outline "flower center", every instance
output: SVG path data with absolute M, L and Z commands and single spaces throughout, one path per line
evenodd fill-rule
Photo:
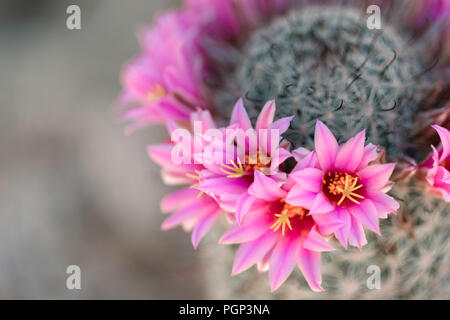
M 238 157 L 237 161 L 237 165 L 232 159 L 231 161 L 231 165 L 222 164 L 220 170 L 227 175 L 228 178 L 239 178 L 245 175 L 253 170 L 257 170 L 263 173 L 267 173 L 266 171 L 270 168 L 271 164 L 271 158 L 267 156 L 261 154 L 259 149 L 256 154 L 252 156 L 247 155 L 245 156 L 244 165 Z
M 360 203 L 358 199 L 364 199 L 364 196 L 360 194 L 363 184 L 358 184 L 359 178 L 348 173 L 344 172 L 335 171 L 333 172 L 328 172 L 322 179 L 322 191 L 327 197 L 331 202 L 339 206 L 345 207 L 350 204 L 354 203 L 358 204 Z
M 307 211 L 306 209 L 286 203 L 282 200 L 284 204 L 282 209 L 279 214 L 273 214 L 277 218 L 270 228 L 272 230 L 275 232 L 281 228 L 282 232 L 282 236 L 284 236 L 286 231 L 286 226 L 291 230 L 293 230 L 290 219 L 298 216 L 300 220 L 306 215 Z

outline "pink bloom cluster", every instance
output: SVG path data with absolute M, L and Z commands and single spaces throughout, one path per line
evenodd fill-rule
M 287 10 L 293 1 L 287 0 L 186 0 L 182 10 L 159 15 L 154 26 L 141 33 L 142 53 L 125 66 L 122 76 L 124 90 L 119 102 L 127 108 L 121 114 L 121 119 L 132 121 L 126 132 L 151 123 L 168 123 L 169 134 L 181 128 L 190 131 L 190 162 L 180 164 L 173 160 L 173 151 L 183 142 L 176 140 L 148 147 L 148 152 L 151 158 L 162 167 L 162 175 L 165 183 L 186 187 L 165 197 L 161 204 L 161 211 L 171 213 L 162 226 L 162 230 L 180 226 L 192 233 L 192 243 L 195 248 L 219 218 L 224 215 L 231 226 L 220 239 L 221 244 L 241 244 L 236 254 L 232 274 L 238 274 L 256 264 L 260 271 L 268 270 L 271 290 L 276 290 L 288 277 L 297 264 L 312 290 L 321 291 L 321 252 L 335 250 L 329 243 L 331 238 L 346 248 L 350 245 L 361 249 L 366 243 L 365 228 L 380 235 L 379 219 L 384 219 L 399 208 L 398 202 L 386 194 L 392 185 L 389 180 L 395 167 L 394 163 L 381 163 L 378 147 L 367 143 L 364 130 L 340 146 L 325 124 L 317 120 L 314 139 L 314 150 L 295 149 L 284 139 L 260 139 L 260 133 L 265 130 L 276 130 L 280 135 L 287 130 L 293 117 L 274 120 L 276 106 L 274 101 L 267 102 L 253 127 L 241 99 L 237 102 L 228 125 L 224 127 L 217 127 L 210 113 L 204 83 L 211 70 L 203 44 L 206 37 L 221 41 L 231 41 L 272 17 Z M 433 192 L 450 202 L 450 133 L 444 127 L 434 126 L 442 141 L 441 145 L 421 167 L 426 173 L 426 181 Z M 209 134 L 207 129 L 216 129 L 222 132 L 245 132 L 247 138 L 243 141 L 236 139 L 228 141 Z M 440 8 L 448 8 L 448 1 L 433 1 L 429 15 L 438 14 Z M 202 132 L 193 131 L 195 121 L 201 122 Z M 210 160 L 211 153 L 223 160 L 219 163 Z M 199 150 L 194 144 L 201 141 Z
M 237 274 L 256 264 L 260 270 L 268 269 L 272 292 L 277 289 L 287 278 L 297 264 L 313 290 L 322 290 L 320 252 L 335 250 L 327 243 L 330 237 L 335 236 L 343 246 L 352 245 L 360 248 L 367 243 L 364 232 L 364 227 L 379 234 L 378 220 L 398 210 L 398 203 L 386 193 L 390 186 L 389 178 L 394 168 L 394 164 L 370 164 L 378 158 L 377 148 L 371 144 L 365 145 L 365 135 L 364 131 L 340 146 L 328 128 L 318 120 L 316 127 L 314 152 L 301 148 L 290 152 L 290 145 L 282 140 L 275 143 L 260 140 L 258 133 L 263 130 L 277 130 L 281 133 L 287 130 L 292 117 L 284 118 L 274 121 L 275 101 L 269 101 L 262 110 L 254 128 L 240 99 L 234 108 L 229 126 L 217 130 L 245 131 L 248 138 L 254 137 L 257 143 L 252 146 L 248 140 L 215 143 L 216 136 L 206 137 L 208 128 L 216 128 L 208 111 L 192 112 L 191 119 L 201 120 L 205 131 L 192 139 L 202 139 L 203 149 L 191 152 L 196 164 L 173 165 L 171 151 L 180 141 L 149 147 L 150 156 L 163 167 L 163 175 L 166 181 L 186 183 L 191 186 L 168 196 L 162 203 L 162 211 L 176 211 L 163 224 L 162 228 L 167 229 L 181 224 L 186 229 L 193 229 L 192 240 L 195 247 L 221 214 L 225 213 L 232 225 L 219 241 L 224 244 L 242 244 L 237 252 L 232 274 Z M 290 173 L 285 171 L 285 161 L 289 158 L 295 159 L 296 164 Z M 223 159 L 222 163 L 210 162 L 211 149 Z M 174 130 L 175 126 L 172 122 L 168 131 Z M 225 157 L 230 151 L 234 154 L 231 158 Z
M 140 37 L 142 52 L 125 66 L 122 75 L 123 92 L 119 100 L 120 105 L 127 108 L 120 114 L 120 120 L 131 121 L 125 132 L 130 133 L 136 129 L 153 123 L 164 123 L 170 120 L 184 124 L 188 123 L 190 113 L 198 109 L 208 109 L 209 105 L 205 93 L 204 82 L 210 71 L 209 63 L 202 43 L 206 37 L 220 41 L 230 40 L 260 24 L 276 14 L 287 10 L 290 0 L 248 0 L 239 2 L 227 0 L 185 0 L 185 5 L 183 9 L 162 14 L 157 17 L 154 26 L 141 32 Z

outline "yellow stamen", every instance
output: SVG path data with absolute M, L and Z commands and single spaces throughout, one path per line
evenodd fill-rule
M 260 151 L 257 151 L 256 155 L 252 156 L 245 155 L 244 165 L 239 158 L 237 159 L 238 165 L 233 161 L 231 159 L 231 165 L 222 164 L 220 170 L 227 175 L 228 178 L 239 178 L 245 175 L 245 174 L 253 169 L 258 170 L 266 174 L 265 170 L 269 169 L 271 164 L 271 159 L 268 157 L 260 155 Z
M 232 160 L 231 161 L 232 166 L 224 164 L 220 165 L 224 168 L 220 168 L 221 171 L 226 174 L 228 178 L 239 178 L 245 175 L 246 170 L 244 168 L 239 158 L 237 159 L 238 165 Z
M 334 177 L 331 180 L 328 186 L 328 193 L 335 195 L 341 195 L 340 199 L 337 203 L 337 205 L 341 205 L 345 199 L 348 199 L 354 203 L 359 204 L 360 202 L 354 198 L 364 199 L 364 196 L 354 192 L 364 186 L 361 184 L 357 185 L 358 177 L 354 177 L 347 173 L 341 174 L 343 173 L 335 173 Z M 330 172 L 328 175 L 331 176 Z
M 281 228 L 282 236 L 284 236 L 286 231 L 286 225 L 291 230 L 293 230 L 292 225 L 291 227 L 290 219 L 298 215 L 301 219 L 305 216 L 306 210 L 301 207 L 297 207 L 292 205 L 288 203 L 284 203 L 283 209 L 282 209 L 281 213 L 273 215 L 278 218 L 272 225 L 272 226 L 269 228 L 275 232 Z
M 277 231 L 281 226 L 282 229 L 282 236 L 286 235 L 285 234 L 286 224 L 287 224 L 290 230 L 293 230 L 291 225 L 289 216 L 285 213 L 279 213 L 281 214 L 276 214 L 274 215 L 278 218 L 270 228 L 271 229 L 273 229 L 273 231 Z

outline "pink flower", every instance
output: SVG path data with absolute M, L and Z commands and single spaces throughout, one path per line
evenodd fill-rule
M 436 130 L 440 137 L 441 143 L 437 150 L 434 146 L 431 146 L 433 150 L 432 155 L 424 162 L 423 167 L 426 173 L 426 179 L 433 193 L 435 193 L 443 198 L 446 202 L 450 202 L 450 134 L 449 130 L 437 125 L 431 126 Z
M 136 128 L 153 123 L 163 123 L 169 120 L 178 121 L 188 121 L 190 113 L 198 107 L 206 107 L 202 92 L 203 82 L 203 77 L 206 71 L 206 66 L 197 43 L 199 31 L 195 24 L 194 19 L 187 11 L 167 13 L 159 16 L 154 26 L 144 31 L 141 36 L 143 52 L 126 66 L 122 74 L 122 82 L 124 89 L 120 102 L 131 107 L 120 115 L 123 120 L 132 120 L 133 124 L 128 127 L 126 131 L 131 132 Z
M 376 146 L 369 144 L 364 148 L 365 138 L 365 131 L 361 132 L 340 147 L 335 138 L 328 128 L 322 122 L 317 121 L 315 132 L 315 154 L 316 160 L 312 166 L 292 172 L 290 176 L 296 183 L 287 196 L 286 201 L 290 204 L 308 209 L 318 227 L 319 232 L 326 235 L 333 233 L 343 246 L 351 245 L 361 247 L 367 243 L 364 232 L 363 226 L 379 234 L 379 218 L 386 218 L 389 212 L 395 213 L 399 206 L 398 202 L 384 193 L 389 185 L 389 179 L 396 164 L 368 164 L 377 158 Z
M 222 159 L 221 162 L 209 160 L 206 154 L 202 154 L 205 168 L 200 175 L 200 182 L 198 189 L 217 199 L 225 211 L 236 212 L 236 219 L 240 223 L 255 198 L 247 192 L 249 187 L 253 182 L 256 171 L 282 179 L 286 173 L 280 172 L 279 167 L 287 158 L 292 157 L 286 145 L 279 145 L 281 134 L 288 129 L 292 116 L 273 121 L 276 109 L 275 101 L 267 101 L 258 118 L 254 129 L 243 105 L 241 98 L 234 107 L 228 129 L 226 133 L 230 139 L 221 143 L 210 153 L 216 155 L 216 159 Z
M 288 277 L 297 263 L 312 290 L 317 291 L 323 290 L 321 286 L 321 252 L 334 250 L 319 233 L 312 217 L 308 214 L 308 210 L 300 206 L 291 205 L 284 200 L 290 188 L 269 177 L 256 170 L 254 182 L 250 186 L 249 191 L 256 199 L 252 204 L 246 216 L 242 219 L 242 223 L 233 225 L 220 239 L 221 244 L 241 244 L 236 254 L 232 272 L 232 276 L 244 271 L 256 263 L 260 271 L 269 269 L 269 278 L 272 292 L 276 290 Z
M 207 34 L 216 39 L 227 40 L 238 37 L 244 33 L 276 15 L 285 12 L 290 6 L 291 0 L 247 0 L 243 1 L 225 0 L 185 0 L 187 9 L 193 11 L 198 18 L 203 31 Z
M 187 231 L 193 230 L 191 238 L 194 248 L 197 248 L 199 242 L 206 234 L 215 222 L 223 213 L 215 199 L 196 189 L 198 185 L 200 172 L 205 168 L 200 164 L 195 164 L 192 156 L 190 163 L 184 164 L 177 163 L 173 158 L 173 149 L 178 145 L 174 143 L 164 143 L 148 147 L 148 152 L 151 159 L 162 167 L 162 172 L 163 180 L 168 184 L 182 184 L 190 186 L 173 193 L 167 196 L 162 200 L 161 209 L 164 212 L 175 212 L 164 221 L 161 228 L 165 230 L 181 225 Z M 191 117 L 192 122 L 196 120 L 201 121 L 203 128 L 206 130 L 215 126 L 208 111 L 194 112 Z M 173 123 L 169 123 L 169 131 L 172 132 L 176 129 L 181 129 Z M 194 142 L 194 138 L 191 134 L 192 140 L 192 145 Z

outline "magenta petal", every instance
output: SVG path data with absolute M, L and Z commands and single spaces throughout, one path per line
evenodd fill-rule
M 275 105 L 275 100 L 272 100 L 267 102 L 261 111 L 259 115 L 255 126 L 256 130 L 263 129 L 267 129 L 272 124 L 274 117 L 276 108 Z
M 250 242 L 245 243 L 240 246 L 236 253 L 233 266 L 232 275 L 235 275 L 242 272 L 246 270 L 256 263 L 262 260 L 267 253 L 272 249 L 278 238 L 278 234 L 269 230 L 267 233 L 263 235 L 259 238 Z
M 215 222 L 220 216 L 221 214 L 221 210 L 217 210 L 201 218 L 197 223 L 195 227 L 192 232 L 191 239 L 194 248 L 197 248 L 199 242 L 206 234 L 210 229 Z
M 357 170 L 360 170 L 361 168 L 365 168 L 369 163 L 377 159 L 378 155 L 377 146 L 370 143 L 364 148 L 364 151 L 363 156 Z
M 303 275 L 308 283 L 311 289 L 315 291 L 323 291 L 323 288 L 321 286 L 322 279 L 321 274 L 321 254 L 318 252 L 308 250 L 301 247 L 298 259 L 298 265 L 301 270 Z
M 228 244 L 248 242 L 256 239 L 262 235 L 270 229 L 270 221 L 262 217 L 260 220 L 256 219 L 253 219 L 247 223 L 247 221 L 241 225 L 237 225 L 233 226 L 229 229 L 224 234 L 219 241 L 219 243 L 224 244 Z
M 380 191 L 376 191 L 369 196 L 376 208 L 379 216 L 381 218 L 387 218 L 387 214 L 390 213 L 396 213 L 400 205 L 399 204 L 395 199 L 384 193 Z
M 271 256 L 270 261 L 269 279 L 271 286 L 271 292 L 275 291 L 287 278 L 293 270 L 295 266 L 296 262 L 301 246 L 301 242 L 297 237 L 293 237 L 283 236 L 279 241 L 275 247 Z
M 283 163 L 286 159 L 290 158 L 292 155 L 289 151 L 283 148 L 279 148 L 275 151 L 278 153 L 276 157 L 272 157 L 271 165 L 270 169 L 272 174 L 278 170 L 279 165 Z
M 185 188 L 178 191 L 172 193 L 164 197 L 162 201 L 160 206 L 162 212 L 171 212 L 176 210 L 182 206 L 185 206 L 196 200 L 197 194 L 198 196 L 198 191 L 192 188 Z
M 316 195 L 314 202 L 310 210 L 309 214 L 323 214 L 327 213 L 331 211 L 335 208 L 324 195 L 321 192 Z
M 238 124 L 240 128 L 244 130 L 245 131 L 252 128 L 251 122 L 245 109 L 243 104 L 243 100 L 239 99 L 236 104 L 234 108 L 231 116 L 230 125 L 234 124 Z
M 314 168 L 307 168 L 295 172 L 290 175 L 298 184 L 306 190 L 313 192 L 320 192 L 322 184 L 322 179 L 323 175 L 321 170 Z
M 321 168 L 323 171 L 327 171 L 333 167 L 336 157 L 338 150 L 338 144 L 335 138 L 329 129 L 321 121 L 317 120 L 314 139 L 316 155 Z
M 252 196 L 247 193 L 245 193 L 237 200 L 236 207 L 236 220 L 238 224 L 242 224 L 241 223 L 243 219 L 250 209 L 256 198 Z
M 343 247 L 347 248 L 348 246 L 348 238 L 350 233 L 351 223 L 351 217 L 350 213 L 346 210 L 341 208 L 336 208 L 337 210 L 338 217 L 344 222 L 343 226 L 334 233 L 336 237 Z
M 300 206 L 306 209 L 311 209 L 314 203 L 317 193 L 312 192 L 305 190 L 302 186 L 298 185 L 294 185 L 288 193 L 287 197 L 286 198 L 286 202 L 291 204 L 295 206 Z
M 228 193 L 235 194 L 244 192 L 248 189 L 248 184 L 245 180 L 237 178 L 230 178 L 222 176 L 217 177 L 211 177 L 202 181 L 196 189 L 204 192 L 210 194 L 219 195 L 223 193 Z
M 327 251 L 331 251 L 336 250 L 331 246 L 330 246 L 323 236 L 318 232 L 316 226 L 313 226 L 309 232 L 303 243 L 303 248 L 313 251 L 320 252 Z
M 212 129 L 216 128 L 214 121 L 211 114 L 208 110 L 201 110 L 203 111 L 192 112 L 190 115 L 190 121 L 193 128 L 194 126 L 194 122 L 196 121 L 200 121 L 202 125 L 202 130 L 204 134 L 208 129 Z
M 355 218 L 351 217 L 351 224 L 348 241 L 350 245 L 357 247 L 360 249 L 364 246 L 367 242 L 364 232 L 364 230 L 362 226 Z
M 432 127 L 437 131 L 440 137 L 442 146 L 442 153 L 439 160 L 442 161 L 446 159 L 450 156 L 450 132 L 446 129 L 442 127 L 437 125 L 433 125 Z
M 293 116 L 289 117 L 287 117 L 277 120 L 270 125 L 270 129 L 277 129 L 279 130 L 279 134 L 282 134 L 289 128 L 291 120 L 295 117 Z
M 217 204 L 213 202 L 196 201 L 190 205 L 184 207 L 173 214 L 168 218 L 164 221 L 161 227 L 162 230 L 166 230 L 174 227 L 181 224 L 186 221 L 202 216 L 211 212 L 217 208 Z
M 339 210 L 332 210 L 334 211 L 324 214 L 318 214 L 312 215 L 318 230 L 323 234 L 328 236 L 329 235 L 335 232 L 344 226 L 344 221 L 340 215 L 338 214 Z
M 344 144 L 340 148 L 337 154 L 336 159 L 335 168 L 345 170 L 351 172 L 355 171 L 358 167 L 361 162 L 363 155 L 364 151 L 365 135 L 365 130 L 363 130 L 354 137 L 350 139 Z
M 156 145 L 152 145 L 147 147 L 148 154 L 151 159 L 156 163 L 164 168 L 167 168 L 167 166 L 172 164 L 171 154 L 172 154 L 173 145 L 169 144 L 160 144 Z
M 255 170 L 254 176 L 254 180 L 253 184 L 249 187 L 248 192 L 251 195 L 259 199 L 262 199 L 268 201 L 272 201 L 284 197 L 287 192 L 281 189 L 276 181 L 270 178 L 257 170 Z
M 372 201 L 368 199 L 364 199 L 359 205 L 357 204 L 350 206 L 348 209 L 352 216 L 360 223 L 367 228 L 373 231 L 378 234 L 380 234 L 379 226 L 378 213 Z
M 385 187 L 388 183 L 391 175 L 395 167 L 395 163 L 390 163 L 388 164 L 379 164 L 371 165 L 367 167 L 360 170 L 358 174 L 361 179 L 365 189 L 368 190 L 379 190 Z

